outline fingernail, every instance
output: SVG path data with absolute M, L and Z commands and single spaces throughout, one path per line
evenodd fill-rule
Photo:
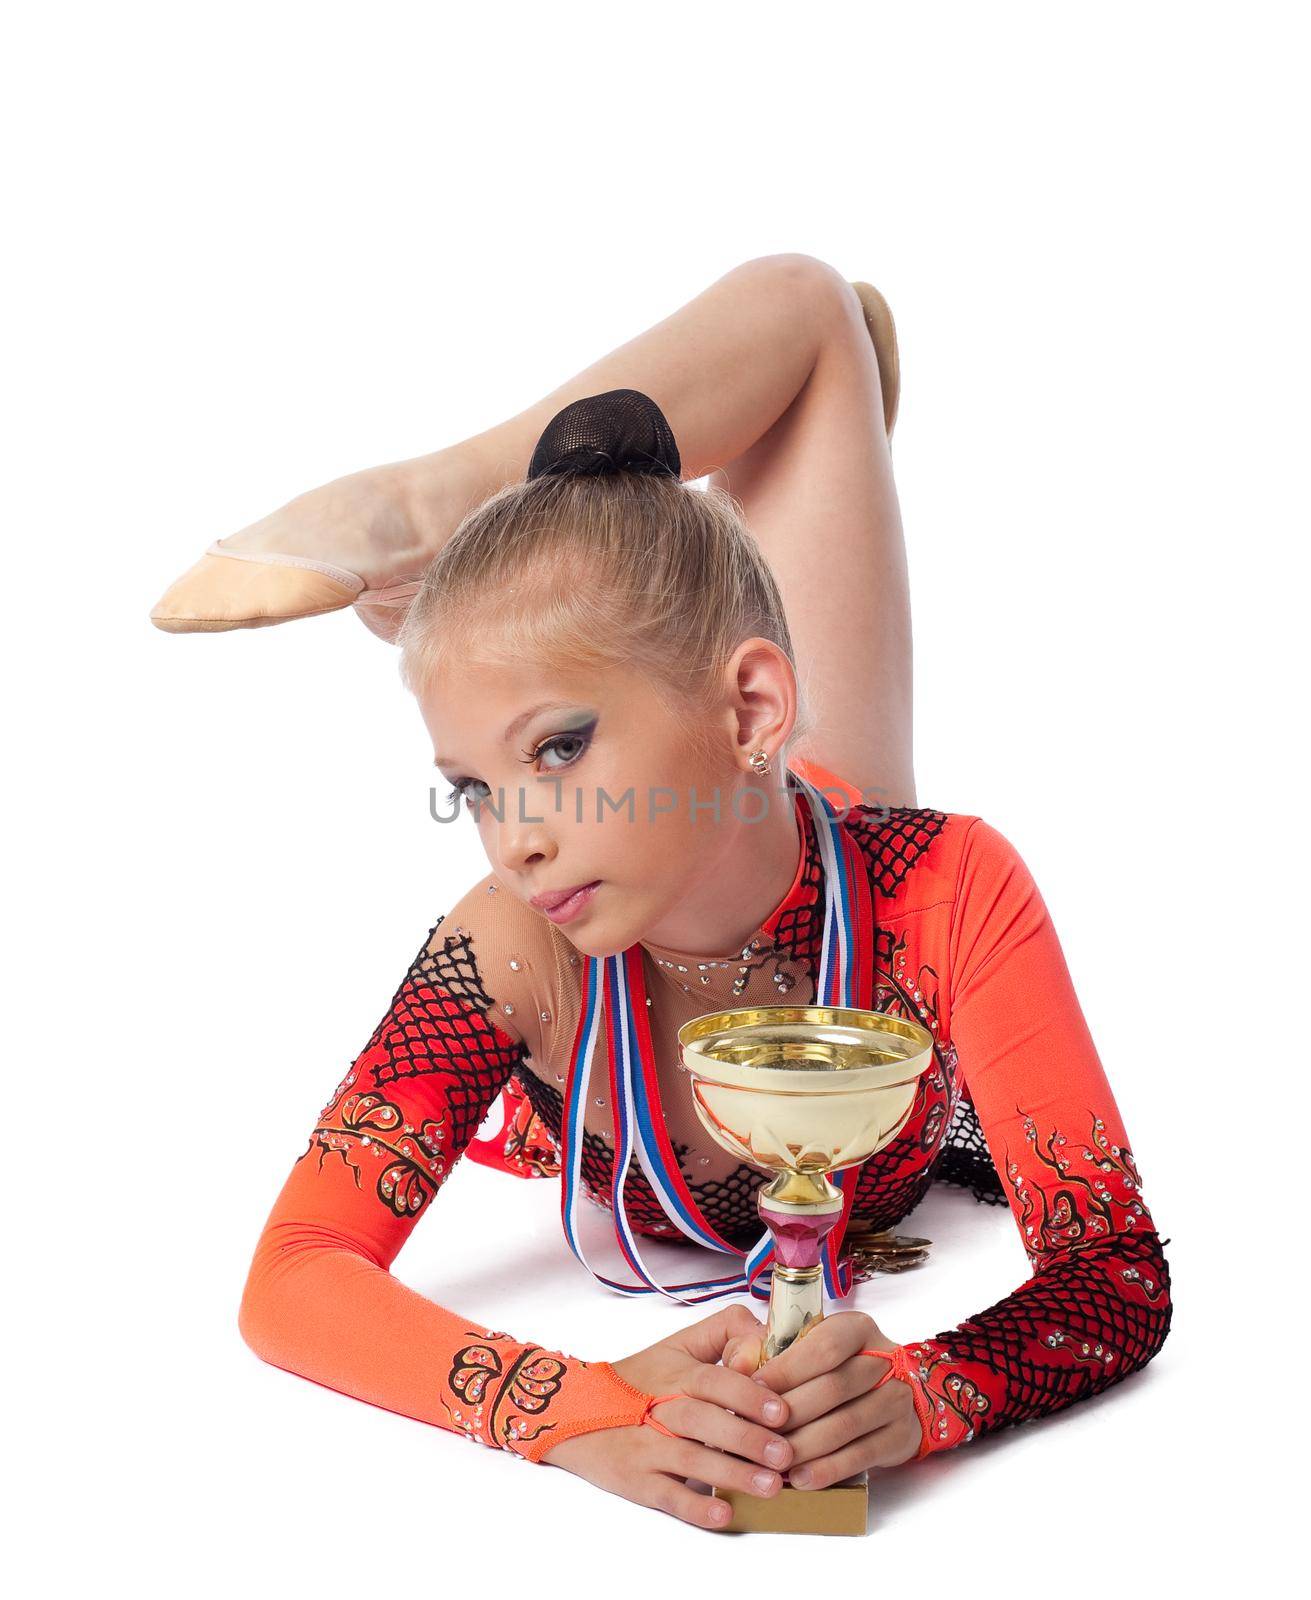
M 763 1408 L 764 1416 L 771 1421 L 780 1421 L 784 1414 L 784 1408 L 781 1401 L 775 1399 L 766 1402 Z
M 788 1446 L 782 1441 L 774 1441 L 767 1445 L 764 1452 L 768 1460 L 777 1466 L 781 1466 L 786 1459 L 788 1452 Z
M 731 1508 L 726 1503 L 718 1502 L 710 1507 L 710 1514 L 713 1520 L 720 1523 L 726 1522 L 731 1512 Z
M 768 1493 L 773 1490 L 777 1481 L 775 1474 L 765 1471 L 761 1471 L 754 1474 L 752 1480 L 755 1487 L 762 1493 Z
M 793 1469 L 789 1475 L 789 1481 L 793 1486 L 803 1487 L 810 1481 L 811 1473 L 809 1468 L 803 1465 Z

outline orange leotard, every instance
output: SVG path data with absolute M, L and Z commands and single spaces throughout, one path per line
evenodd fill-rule
M 923 809 L 853 806 L 845 818 L 869 872 L 876 926 L 875 1008 L 928 1026 L 936 1045 L 907 1125 L 859 1171 L 852 1218 L 883 1229 L 904 1218 L 935 1180 L 968 1185 L 980 1200 L 1009 1203 L 1032 1270 L 1010 1294 L 952 1328 L 899 1346 L 895 1376 L 913 1386 L 925 1455 L 1074 1403 L 1139 1369 L 1161 1348 L 1171 1322 L 1169 1271 L 1114 1098 L 1078 1002 L 1047 907 L 1017 850 L 982 818 Z M 435 925 L 366 1046 L 330 1096 L 277 1198 L 256 1247 L 240 1308 L 240 1332 L 260 1357 L 323 1384 L 534 1461 L 572 1434 L 648 1419 L 653 1397 L 626 1383 L 607 1361 L 583 1359 L 484 1327 L 400 1284 L 388 1268 L 467 1149 L 475 1160 L 520 1176 L 559 1181 L 560 1094 L 553 1069 L 576 1018 L 578 959 L 562 933 L 487 876 Z M 647 945 L 655 1006 L 671 1020 L 731 1003 L 729 981 L 807 1004 L 822 936 L 821 866 L 814 831 L 800 805 L 801 860 L 791 889 L 732 966 Z M 759 1233 L 753 1168 L 705 1174 L 690 1139 L 675 1145 L 690 1185 L 722 1235 L 747 1247 Z M 606 1110 L 587 1137 L 583 1176 L 598 1205 L 609 1204 Z M 672 1233 L 641 1171 L 630 1174 L 633 1226 L 652 1235 Z M 499 1096 L 509 1114 L 494 1144 L 472 1140 Z

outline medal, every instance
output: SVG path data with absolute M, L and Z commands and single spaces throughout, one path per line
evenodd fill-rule
M 703 1215 L 676 1160 L 665 1125 L 646 1003 L 642 945 L 638 942 L 619 954 L 586 960 L 580 1016 L 568 1066 L 562 1131 L 561 1206 L 563 1231 L 571 1250 L 600 1283 L 624 1295 L 658 1294 L 691 1305 L 744 1292 L 768 1299 L 774 1240 L 767 1229 L 746 1253 L 723 1238 Z M 794 771 L 802 803 L 809 806 L 820 849 L 824 882 L 824 930 L 816 985 L 815 1005 L 871 1009 L 874 937 L 872 899 L 863 857 L 827 797 Z M 605 1050 L 615 1130 L 611 1192 L 612 1219 L 623 1263 L 637 1281 L 626 1281 L 596 1269 L 584 1250 L 579 1223 L 584 1199 L 581 1168 L 587 1088 L 600 1050 Z M 696 1244 L 728 1258 L 719 1274 L 668 1284 L 660 1282 L 645 1263 L 625 1205 L 625 1184 L 634 1156 L 639 1162 L 672 1226 Z M 823 1268 L 826 1291 L 835 1298 L 846 1297 L 854 1283 L 850 1261 L 838 1257 L 850 1212 L 857 1169 L 831 1174 L 844 1196 L 844 1211 L 825 1241 Z

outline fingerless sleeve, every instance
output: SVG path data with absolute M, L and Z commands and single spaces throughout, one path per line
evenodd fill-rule
M 1076 996 L 1051 918 L 1031 875 L 1012 845 L 982 819 L 974 819 L 964 841 L 950 936 L 951 1043 L 1026 1250 L 1032 1274 L 1005 1298 L 948 1330 L 905 1347 L 923 1430 L 920 1456 L 1071 1405 L 1125 1378 L 1151 1360 L 1166 1339 L 1171 1317 L 1169 1271 L 1118 1109 Z
M 332 1093 L 281 1189 L 257 1243 L 240 1304 L 239 1329 L 248 1346 L 265 1361 L 342 1392 L 536 1462 L 555 1444 L 580 1432 L 641 1421 L 648 1399 L 605 1362 L 584 1360 L 480 1325 L 404 1286 L 389 1270 L 398 1252 L 451 1173 L 494 1100 L 526 1057 L 526 1046 L 495 1023 L 467 929 L 445 932 L 440 918 L 366 1045 Z

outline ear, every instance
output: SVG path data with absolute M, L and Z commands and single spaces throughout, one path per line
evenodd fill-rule
M 790 735 L 796 720 L 798 705 L 796 674 L 790 658 L 775 642 L 756 635 L 740 644 L 725 668 L 725 693 L 735 749 L 744 755 L 763 748 L 772 756 Z

